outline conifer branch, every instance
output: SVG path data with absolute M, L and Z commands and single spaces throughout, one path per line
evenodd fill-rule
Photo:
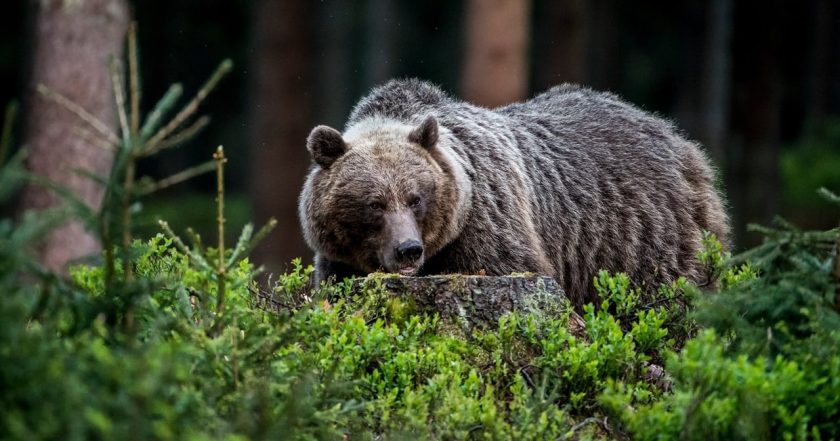
M 229 59 L 222 62 L 193 98 L 169 123 L 156 133 L 148 142 L 149 148 L 154 148 L 159 143 L 173 132 L 187 119 L 193 115 L 203 101 L 216 86 L 219 82 L 232 68 L 233 63 Z
M 835 280 L 840 282 L 840 226 L 838 226 L 837 231 L 837 236 L 835 244 L 835 249 L 834 272 L 833 270 Z M 840 291 L 839 289 L 836 295 L 837 299 L 836 304 L 838 311 L 840 311 Z
M 243 234 L 240 238 L 240 242 L 243 242 L 243 248 L 239 248 L 239 243 L 229 259 L 227 265 L 228 269 L 232 268 L 236 263 L 238 261 L 249 254 L 253 249 L 258 244 L 276 227 L 277 223 L 276 219 L 272 218 L 252 237 L 250 232 L 253 231 L 253 227 L 249 224 L 245 226 L 250 229 L 247 240 L 242 241 L 245 231 L 243 228 Z
M 238 239 L 237 243 L 232 252 L 225 265 L 228 270 L 232 268 L 237 258 L 247 246 L 253 234 L 253 226 L 251 223 L 247 223 L 243 228 Z
M 159 220 L 158 222 L 159 226 L 163 229 L 166 234 L 172 241 L 175 246 L 182 252 L 189 255 L 189 248 L 183 242 L 179 236 L 172 230 L 167 221 Z
M 133 266 L 129 252 L 132 238 L 131 231 L 131 204 L 135 173 L 135 161 L 129 160 L 126 167 L 123 186 L 122 215 L 122 240 L 124 263 L 125 269 L 124 274 L 126 280 L 133 280 Z
M 156 104 L 153 110 L 147 117 L 140 131 L 140 135 L 143 139 L 149 137 L 159 126 L 163 117 L 174 105 L 180 97 L 183 92 L 183 88 L 179 82 L 171 85 L 164 95 Z
M 120 164 L 124 166 L 121 189 L 123 194 L 120 203 L 120 214 L 121 230 L 117 233 L 121 233 L 121 248 L 124 268 L 123 275 L 125 281 L 133 280 L 133 264 L 130 257 L 131 233 L 131 206 L 135 175 L 135 161 L 132 130 L 129 126 L 128 117 L 126 111 L 126 98 L 124 86 L 125 80 L 122 71 L 122 64 L 115 58 L 111 58 L 109 65 L 115 103 L 119 120 L 122 138 L 122 150 L 116 158 L 114 170 L 118 172 Z M 119 174 L 112 174 L 112 179 L 118 178 Z M 106 199 L 111 191 L 110 187 L 106 193 Z
M 65 108 L 86 123 L 110 142 L 114 144 L 119 144 L 120 140 L 114 132 L 100 120 L 85 110 L 80 106 L 71 100 L 42 84 L 38 84 L 35 89 L 47 99 Z
M 840 195 L 836 194 L 824 187 L 818 188 L 818 194 L 828 201 L 835 204 L 840 205 Z
M 202 130 L 209 124 L 210 120 L 209 116 L 202 116 L 188 127 L 177 133 L 176 133 L 165 139 L 155 146 L 148 147 L 140 153 L 143 156 L 150 156 L 168 148 L 173 147 L 187 141 L 192 138 Z
M 107 180 L 106 178 L 91 171 L 86 169 L 80 168 L 73 168 L 72 171 L 77 174 L 84 177 L 89 179 L 92 181 L 104 186 L 107 185 Z
M 225 236 L 224 197 L 224 165 L 227 161 L 224 152 L 223 147 L 220 145 L 212 157 L 216 163 L 217 179 L 217 215 L 218 237 L 218 259 L 216 271 L 217 277 L 217 314 L 221 316 L 224 310 L 226 269 L 224 258 L 225 252 L 225 244 L 224 240 Z
M 131 135 L 128 122 L 125 105 L 126 100 L 124 86 L 124 79 L 122 75 L 120 63 L 117 59 L 112 57 L 110 60 L 109 67 L 114 96 L 120 127 L 120 131 L 122 135 L 123 149 L 131 149 Z
M 132 21 L 129 26 L 128 33 L 128 56 L 131 106 L 130 111 L 130 124 L 131 136 L 136 137 L 139 131 L 140 109 L 141 91 L 140 87 L 139 66 L 139 61 L 137 43 L 137 29 L 136 22 Z
M 209 263 L 203 256 L 186 246 L 179 236 L 174 232 L 166 221 L 159 220 L 158 223 L 166 235 L 170 238 L 177 249 L 186 255 L 203 271 L 213 271 L 213 267 Z
M 206 255 L 201 236 L 190 227 L 186 228 L 186 233 L 193 245 L 197 252 L 203 255 Z
M 137 191 L 135 195 L 144 196 L 172 186 L 213 170 L 216 168 L 214 161 L 208 161 L 197 166 L 194 166 L 157 181 L 146 184 Z
M 111 152 L 115 152 L 116 146 L 108 141 L 98 136 L 90 130 L 80 126 L 72 126 L 71 131 L 84 141 L 96 147 Z

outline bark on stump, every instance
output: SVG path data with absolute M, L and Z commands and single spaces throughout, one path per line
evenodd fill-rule
M 559 310 L 565 298 L 565 294 L 553 278 L 533 275 L 491 277 L 485 276 L 447 275 L 443 276 L 405 277 L 393 275 L 379 276 L 376 275 L 354 281 L 353 291 L 358 293 L 380 285 L 386 292 L 399 297 L 410 298 L 418 310 L 438 313 L 442 316 L 464 320 L 471 326 L 486 327 L 495 325 L 501 316 L 510 311 L 549 311 Z

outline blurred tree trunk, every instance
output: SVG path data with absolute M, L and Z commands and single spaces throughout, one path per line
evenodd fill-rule
M 462 92 L 466 99 L 482 106 L 493 107 L 523 99 L 527 95 L 530 4 L 530 0 L 468 0 L 466 21 L 466 44 L 465 65 L 462 78 Z
M 46 101 L 35 92 L 35 86 L 41 83 L 70 99 L 110 126 L 115 127 L 114 107 L 107 64 L 109 55 L 121 57 L 125 34 L 129 20 L 129 8 L 126 0 L 87 0 L 81 1 L 41 0 L 31 2 L 35 16 L 33 45 L 32 76 L 27 99 L 28 110 L 25 119 L 24 137 L 30 153 L 26 164 L 33 173 L 47 178 L 71 190 L 91 207 L 101 204 L 103 189 L 88 178 L 82 176 L 75 170 L 85 170 L 102 175 L 106 174 L 112 157 L 109 153 L 83 140 L 73 129 L 81 124 L 77 117 L 55 103 Z M 96 238 L 85 230 L 79 222 L 71 222 L 51 232 L 39 250 L 39 259 L 48 268 L 59 271 L 71 260 L 98 252 L 99 246 Z M 41 210 L 57 204 L 58 200 L 52 193 L 42 187 L 30 185 L 24 188 L 21 203 L 21 210 Z
M 547 2 L 541 7 L 546 8 L 534 18 L 541 23 L 542 33 L 535 43 L 538 47 L 540 54 L 535 89 L 541 91 L 565 82 L 582 83 L 586 82 L 586 49 L 587 33 L 586 12 L 587 4 L 586 0 L 558 0 Z
M 304 243 L 297 215 L 297 202 L 309 161 L 305 141 L 312 124 L 312 46 L 313 36 L 311 9 L 313 3 L 308 0 L 258 0 L 253 3 L 253 44 L 251 101 L 252 123 L 250 162 L 253 214 L 257 223 L 262 223 L 274 216 L 278 221 L 277 230 L 255 250 L 257 262 L 264 264 L 272 271 L 282 270 L 293 257 L 304 257 L 306 261 L 311 254 Z
M 672 112 L 680 128 L 686 131 L 691 137 L 702 139 L 703 135 L 704 101 L 704 92 L 703 88 L 708 62 L 706 48 L 706 40 L 710 31 L 708 18 L 711 7 L 710 3 L 717 0 L 710 0 L 706 2 L 681 2 L 675 11 L 676 31 L 673 40 L 678 49 L 677 54 L 679 69 L 673 80 L 673 93 L 675 97 L 675 104 Z
M 589 85 L 597 89 L 609 89 L 616 90 L 620 87 L 621 73 L 621 57 L 618 34 L 620 21 L 617 17 L 618 0 L 588 0 L 585 10 L 585 20 L 588 26 L 586 43 L 587 51 L 586 69 Z
M 706 147 L 718 166 L 723 166 L 725 159 L 725 149 L 727 141 L 729 109 L 730 103 L 731 57 L 732 0 L 711 0 L 706 3 L 707 12 L 706 17 L 707 21 L 706 30 L 703 73 L 701 87 L 701 106 L 700 125 L 698 135 L 700 140 Z
M 780 34 L 777 26 L 782 22 L 780 0 L 769 0 L 758 8 L 736 3 L 733 40 L 735 52 L 733 70 L 733 96 L 732 127 L 734 139 L 729 154 L 728 165 L 730 189 L 729 194 L 739 229 L 749 222 L 768 223 L 779 210 L 780 188 L 778 166 L 780 131 L 781 76 L 778 51 Z M 754 245 L 758 237 L 745 237 L 743 230 L 735 232 L 741 235 L 740 245 Z
M 812 53 L 808 65 L 809 81 L 806 99 L 808 115 L 812 120 L 818 120 L 825 116 L 830 95 L 831 50 L 833 9 L 837 7 L 832 0 L 816 0 L 813 10 L 813 18 L 814 22 L 813 37 L 811 48 Z
M 350 43 L 353 37 L 353 5 L 345 0 L 326 0 L 317 4 L 316 17 L 318 22 L 317 47 L 320 48 L 315 75 L 317 83 L 317 105 L 316 124 L 324 124 L 338 128 L 342 127 L 352 105 L 351 86 L 353 82 L 350 74 L 353 68 L 354 61 Z
M 392 0 L 369 0 L 367 7 L 367 22 L 365 65 L 365 77 L 366 89 L 383 83 L 390 79 L 394 74 L 398 57 L 397 50 L 401 46 L 399 25 L 400 15 L 400 3 Z

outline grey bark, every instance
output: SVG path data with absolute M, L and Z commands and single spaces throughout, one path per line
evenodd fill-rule
M 377 282 L 389 293 L 401 297 L 410 299 L 419 310 L 439 313 L 443 316 L 463 320 L 471 326 L 484 327 L 493 326 L 504 313 L 515 311 L 556 311 L 565 295 L 553 278 L 540 276 L 503 276 L 497 277 L 452 275 L 448 276 L 404 277 L 396 276 L 373 279 L 365 278 L 356 280 L 353 289 L 359 292 Z
M 35 86 L 41 83 L 70 99 L 113 128 L 116 126 L 112 91 L 107 65 L 109 56 L 121 57 L 125 34 L 129 21 L 129 6 L 125 0 L 43 0 L 30 2 L 35 11 L 32 76 L 27 97 L 28 110 L 25 119 L 24 139 L 29 151 L 27 166 L 33 172 L 69 189 L 91 207 L 98 207 L 104 190 L 96 183 L 78 173 L 80 169 L 102 175 L 107 172 L 112 157 L 108 152 L 85 141 L 73 128 L 81 125 L 77 117 L 55 103 L 46 100 L 35 92 Z M 39 250 L 39 259 L 49 269 L 60 271 L 72 260 L 95 253 L 100 249 L 97 239 L 78 222 L 70 222 L 49 233 Z M 23 189 L 21 211 L 42 210 L 56 205 L 59 201 L 51 192 L 42 187 L 30 185 Z
M 565 294 L 553 278 L 534 275 L 484 276 L 453 275 L 416 277 L 403 277 L 396 275 L 373 275 L 368 277 L 354 279 L 351 294 L 369 294 L 370 290 L 381 288 L 388 294 L 411 302 L 417 312 L 437 313 L 446 318 L 453 319 L 470 327 L 488 328 L 495 326 L 501 316 L 509 312 L 534 312 L 553 315 L 559 314 L 572 306 L 566 300 Z M 254 306 L 265 310 L 278 312 L 295 310 L 311 300 L 299 292 L 292 300 L 278 298 L 276 293 L 252 288 Z M 575 332 L 583 330 L 585 326 L 581 318 L 572 312 L 569 327 Z

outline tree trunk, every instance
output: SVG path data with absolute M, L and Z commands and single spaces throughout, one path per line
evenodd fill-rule
M 303 241 L 297 215 L 297 202 L 309 161 L 305 141 L 312 124 L 312 49 L 310 45 L 313 40 L 311 9 L 312 2 L 308 0 L 257 0 L 253 6 L 254 34 L 252 68 L 252 123 L 250 163 L 253 212 L 256 223 L 263 223 L 273 216 L 278 220 L 276 231 L 255 250 L 257 262 L 264 264 L 272 271 L 282 270 L 295 257 L 309 258 L 310 253 Z
M 35 10 L 32 75 L 27 103 L 24 138 L 29 150 L 27 166 L 34 174 L 42 176 L 70 190 L 92 207 L 100 205 L 103 192 L 102 186 L 76 172 L 83 169 L 101 175 L 107 174 L 112 155 L 88 142 L 77 134 L 74 128 L 80 126 L 78 117 L 56 104 L 45 100 L 35 92 L 35 86 L 41 83 L 72 100 L 97 118 L 114 128 L 115 120 L 112 90 L 107 64 L 109 56 L 121 57 L 129 18 L 129 8 L 126 0 L 86 0 L 82 1 L 43 0 L 31 2 Z M 71 260 L 97 252 L 99 248 L 98 240 L 78 222 L 70 222 L 49 233 L 39 250 L 39 259 L 48 268 L 59 272 Z M 24 188 L 21 204 L 21 210 L 42 210 L 57 204 L 58 200 L 51 192 L 39 186 L 30 185 Z
M 345 0 L 326 0 L 318 3 L 316 13 L 318 30 L 316 45 L 319 49 L 320 55 L 316 61 L 317 68 L 314 74 L 318 86 L 316 90 L 317 113 L 315 115 L 315 123 L 328 125 L 338 128 L 343 127 L 352 106 L 351 90 L 354 83 L 351 75 L 354 61 L 351 42 L 354 34 L 353 22 L 354 6 Z
M 717 165 L 723 166 L 725 158 L 725 149 L 727 141 L 729 109 L 730 105 L 731 55 L 732 0 L 711 0 L 707 5 L 707 19 L 705 49 L 705 60 L 702 80 L 701 117 L 699 136 L 700 140 L 707 148 Z
M 813 13 L 814 25 L 811 50 L 808 65 L 809 78 L 807 94 L 807 116 L 812 120 L 818 121 L 824 117 L 827 112 L 830 94 L 831 72 L 831 36 L 833 14 L 832 9 L 837 7 L 835 3 L 830 0 L 816 0 Z
M 527 93 L 528 65 L 530 0 L 469 0 L 467 9 L 466 26 L 466 43 L 465 66 L 462 79 L 462 92 L 466 99 L 479 105 L 490 107 L 502 105 L 523 99 Z
M 367 6 L 366 29 L 365 80 L 366 85 L 370 87 L 380 85 L 393 77 L 398 59 L 397 51 L 400 46 L 399 14 L 400 10 L 399 2 L 391 0 L 369 0 Z
M 586 12 L 587 2 L 583 0 L 557 0 L 548 2 L 542 6 L 546 9 L 536 16 L 542 30 L 541 35 L 535 43 L 540 51 L 539 60 L 539 70 L 536 74 L 536 90 L 541 91 L 565 82 L 582 83 L 586 82 L 586 49 L 587 33 Z
M 617 9 L 619 5 L 618 0 L 588 0 L 585 9 L 585 21 L 587 25 L 586 43 L 587 55 L 586 69 L 589 85 L 596 89 L 615 90 L 619 88 L 621 80 L 622 55 L 619 44 L 619 29 L 620 21 Z
M 737 4 L 734 43 L 733 88 L 734 94 L 732 118 L 733 142 L 729 152 L 730 198 L 733 204 L 737 225 L 742 226 L 754 222 L 767 224 L 778 213 L 780 192 L 778 161 L 780 141 L 781 91 L 781 73 L 779 67 L 779 33 L 776 26 L 781 22 L 781 8 L 779 0 L 770 0 L 758 8 Z M 746 237 L 741 229 L 740 246 L 757 244 L 758 236 Z

